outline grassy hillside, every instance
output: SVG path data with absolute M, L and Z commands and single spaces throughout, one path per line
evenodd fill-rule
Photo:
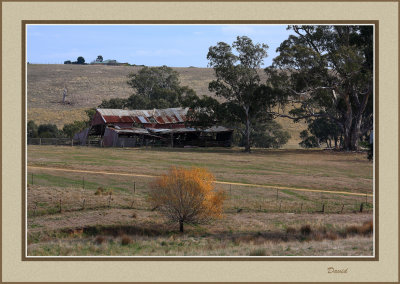
M 126 98 L 130 96 L 133 90 L 126 83 L 128 74 L 132 72 L 137 72 L 142 67 L 124 66 L 103 66 L 81 65 L 64 65 L 30 64 L 27 71 L 28 91 L 28 120 L 34 120 L 37 124 L 48 123 L 53 123 L 60 127 L 67 123 L 85 119 L 85 115 L 84 110 L 89 108 L 98 106 L 102 100 L 119 97 Z M 183 67 L 181 68 L 174 68 L 180 75 L 180 80 L 182 85 L 186 85 L 194 89 L 198 95 L 214 95 L 208 91 L 208 83 L 214 79 L 214 74 L 212 69 L 208 68 Z M 278 119 L 279 123 L 291 134 L 292 138 L 286 147 L 292 148 L 296 148 L 299 141 L 299 132 L 306 128 L 303 123 L 295 123 L 286 119 Z M 67 103 L 63 105 L 62 100 L 64 85 L 68 90 Z M 262 80 L 265 81 L 266 77 L 261 71 Z

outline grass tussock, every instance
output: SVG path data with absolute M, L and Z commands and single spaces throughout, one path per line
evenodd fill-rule
M 296 233 L 296 229 L 292 227 L 287 227 L 286 232 L 287 234 L 291 235 Z
M 303 225 L 300 230 L 301 234 L 305 236 L 309 236 L 311 234 L 312 230 L 310 226 L 311 225 Z
M 112 195 L 113 191 L 112 189 L 105 189 L 102 187 L 98 187 L 94 194 L 97 196 L 98 195 Z
M 372 220 L 364 223 L 360 226 L 353 225 L 346 227 L 345 232 L 345 234 L 350 235 L 368 235 L 373 233 L 373 222 Z
M 254 249 L 256 250 L 252 250 L 249 255 L 252 256 L 266 256 L 267 254 L 266 250 L 264 249 Z
M 95 243 L 99 245 L 105 242 L 106 240 L 107 239 L 103 236 L 97 236 L 94 241 Z
M 131 244 L 133 242 L 131 238 L 132 237 L 130 237 L 127 235 L 123 235 L 121 238 L 121 245 L 125 245 L 123 246 Z

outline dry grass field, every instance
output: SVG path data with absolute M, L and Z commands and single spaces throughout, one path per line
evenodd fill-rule
M 104 66 L 82 65 L 36 64 L 29 64 L 27 70 L 27 94 L 28 120 L 34 120 L 37 124 L 48 123 L 56 124 L 59 128 L 67 123 L 71 123 L 76 120 L 86 120 L 85 109 L 96 107 L 105 99 L 118 98 L 126 98 L 130 96 L 133 91 L 126 83 L 128 73 L 137 72 L 142 67 L 128 66 Z M 186 85 L 194 89 L 198 95 L 214 95 L 208 91 L 208 83 L 214 79 L 214 74 L 212 69 L 208 68 L 183 67 L 181 68 L 173 68 L 179 73 L 181 84 Z M 290 119 L 279 118 L 278 121 L 292 136 L 285 148 L 298 148 L 299 136 L 300 131 L 306 128 L 304 123 L 293 123 Z M 68 88 L 67 104 L 62 104 L 62 97 L 64 86 Z M 266 81 L 265 72 L 259 71 L 263 81 Z
M 373 182 L 372 166 L 363 153 L 348 153 L 324 151 L 284 150 L 265 150 L 255 149 L 252 154 L 246 154 L 237 149 L 171 149 L 141 148 L 131 149 L 52 146 L 28 146 L 28 212 L 28 229 L 27 233 L 28 255 L 174 255 L 311 256 L 354 255 L 371 256 L 373 252 L 372 222 L 373 216 L 373 201 L 371 195 Z M 204 225 L 186 226 L 184 234 L 180 234 L 177 224 L 170 223 L 148 204 L 147 198 L 152 178 L 132 174 L 159 175 L 173 165 L 187 167 L 205 167 L 215 174 L 217 180 L 235 183 L 269 185 L 271 188 L 230 184 L 217 184 L 228 193 L 224 207 L 224 218 Z M 287 189 L 276 190 L 273 186 L 349 192 L 344 194 L 299 191 Z M 78 172 L 71 172 L 40 169 L 32 166 L 72 169 Z M 93 174 L 86 171 L 101 171 L 116 174 Z

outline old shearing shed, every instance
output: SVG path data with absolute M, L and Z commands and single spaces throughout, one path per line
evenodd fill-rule
M 90 127 L 75 135 L 74 139 L 79 140 L 82 145 L 89 145 L 91 141 L 95 141 L 96 144 L 107 147 L 135 147 L 152 145 L 153 146 L 188 147 L 230 147 L 231 145 L 233 130 L 222 126 L 214 126 L 209 128 L 203 129 L 194 128 L 186 126 L 188 108 L 169 108 L 165 109 L 141 110 L 105 109 L 96 109 L 96 112 L 91 122 Z

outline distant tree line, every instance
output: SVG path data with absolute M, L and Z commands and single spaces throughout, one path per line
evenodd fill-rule
M 73 64 L 84 65 L 86 64 L 85 61 L 84 57 L 80 56 L 79 56 L 76 61 L 71 62 L 71 60 L 68 60 L 64 61 L 64 64 Z
M 27 137 L 30 138 L 73 138 L 74 135 L 89 126 L 92 118 L 95 112 L 93 109 L 85 110 L 87 116 L 87 120 L 83 121 L 74 121 L 73 123 L 65 124 L 62 129 L 58 129 L 58 127 L 54 124 L 42 124 L 38 125 L 32 120 L 28 121 L 27 126 Z

